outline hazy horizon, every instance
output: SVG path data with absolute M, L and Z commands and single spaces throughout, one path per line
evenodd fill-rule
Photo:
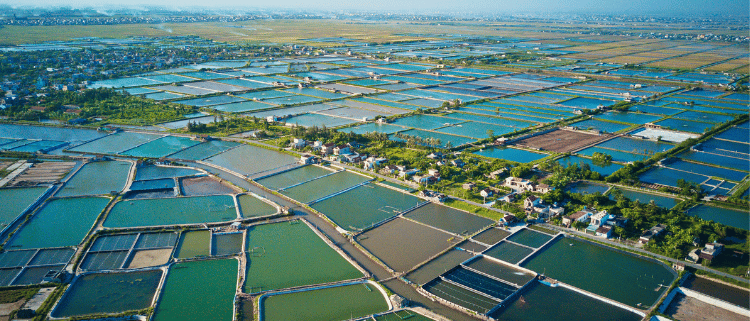
M 40 1 L 30 4 L 26 1 L 12 0 L 0 0 L 0 5 L 6 5 L 17 8 L 63 7 L 109 9 L 158 7 L 175 10 L 188 9 L 227 9 L 231 8 L 254 9 L 287 9 L 334 11 L 370 11 L 400 13 L 466 13 L 489 14 L 530 13 L 550 14 L 559 13 L 599 13 L 633 15 L 643 14 L 648 15 L 714 15 L 719 14 L 737 16 L 747 16 L 750 10 L 749 1 L 719 0 L 708 3 L 702 0 L 633 0 L 629 1 L 621 0 L 604 2 L 597 0 L 474 0 L 465 1 L 445 0 L 426 0 L 404 1 L 388 0 L 372 1 L 332 0 L 277 0 L 269 3 L 268 1 L 216 0 L 207 5 L 205 1 L 197 0 L 172 0 L 156 3 L 146 0 L 120 1 L 86 0 L 72 2 L 63 0 Z

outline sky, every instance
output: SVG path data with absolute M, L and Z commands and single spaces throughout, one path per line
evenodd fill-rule
M 213 0 L 209 2 L 202 0 L 40 0 L 31 3 L 27 0 L 0 0 L 0 4 L 15 6 L 61 6 L 84 7 L 92 6 L 97 7 L 147 5 L 154 5 L 178 8 L 187 6 L 242 7 L 271 9 L 275 8 L 300 9 L 345 10 L 411 12 L 472 12 L 484 14 L 526 12 L 551 13 L 560 12 L 648 14 L 671 14 L 678 15 L 715 14 L 748 15 L 750 9 L 748 0 L 573 0 L 272 0 Z

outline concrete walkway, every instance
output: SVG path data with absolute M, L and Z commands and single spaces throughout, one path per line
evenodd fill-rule
M 746 283 L 750 283 L 750 280 L 740 277 L 711 269 L 702 265 L 675 259 L 654 253 L 638 248 L 630 246 L 617 242 L 606 239 L 591 236 L 591 235 L 571 229 L 548 224 L 539 224 L 542 226 L 551 229 L 557 230 L 585 238 L 591 239 L 600 242 L 616 247 L 624 248 L 630 251 L 636 252 L 644 255 L 658 258 L 673 263 L 681 263 L 694 268 L 739 281 Z

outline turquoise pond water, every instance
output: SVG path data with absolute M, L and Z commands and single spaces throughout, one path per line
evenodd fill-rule
M 736 210 L 710 206 L 706 205 L 700 205 L 688 210 L 687 214 L 693 216 L 697 216 L 705 220 L 713 221 L 730 226 L 746 230 L 748 230 L 750 226 L 750 214 L 746 211 Z
M 63 188 L 58 191 L 56 196 L 59 197 L 108 194 L 113 191 L 118 192 L 122 191 L 126 184 L 132 163 L 120 161 L 102 161 L 89 163 L 85 165 L 71 178 L 66 183 Z
M 0 208 L 3 208 L 0 212 L 0 224 L 6 226 L 18 217 L 26 209 L 38 199 L 47 191 L 48 187 L 30 187 L 28 188 L 10 188 L 0 189 Z
M 619 189 L 622 193 L 623 196 L 633 201 L 637 200 L 642 204 L 646 204 L 653 200 L 657 206 L 663 207 L 669 209 L 681 202 L 681 200 L 664 196 L 657 195 L 635 191 L 623 189 Z M 615 199 L 613 191 L 607 194 L 609 194 L 610 199 L 614 200 Z
M 166 136 L 131 149 L 121 153 L 123 155 L 142 157 L 158 158 L 163 157 L 189 147 L 200 144 L 200 142 L 186 137 Z
M 234 201 L 234 197 L 230 195 L 215 195 L 209 196 L 132 200 L 119 201 L 110 211 L 103 225 L 109 227 L 124 227 L 155 226 L 179 224 L 194 224 L 212 222 L 221 222 L 234 220 L 238 216 Z
M 109 202 L 110 198 L 96 197 L 83 197 L 81 198 L 71 198 L 57 199 L 47 202 L 42 209 L 36 213 L 32 217 L 12 238 L 6 247 L 10 249 L 21 249 L 53 247 L 75 246 L 79 244 L 92 227 L 96 219 Z

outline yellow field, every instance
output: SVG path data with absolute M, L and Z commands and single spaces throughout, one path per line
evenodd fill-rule
M 723 62 L 722 63 L 705 68 L 705 70 L 712 71 L 716 71 L 725 72 L 740 68 L 740 67 L 748 65 L 750 62 L 750 58 L 739 58 Z
M 655 67 L 670 68 L 683 69 L 693 69 L 698 68 L 702 66 L 714 63 L 724 60 L 725 58 L 710 54 L 700 53 L 689 55 L 666 60 L 655 62 L 646 66 Z

